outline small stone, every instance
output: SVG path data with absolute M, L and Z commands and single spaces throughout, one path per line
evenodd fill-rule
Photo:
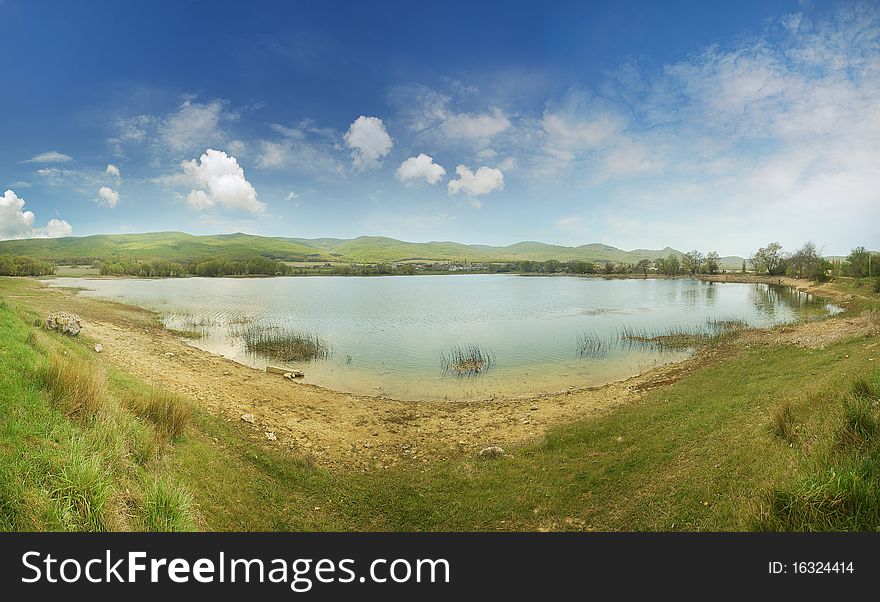
M 166 357 L 174 357 L 175 355 L 175 353 L 171 352 L 165 352 L 164 355 Z
M 530 406 L 530 410 L 533 411 L 534 411 L 538 410 L 538 406 L 537 404 L 533 404 Z
M 265 432 L 266 439 L 273 442 L 277 440 L 277 435 L 273 432 Z
M 504 449 L 498 446 L 490 446 L 483 449 L 479 452 L 479 459 L 493 459 L 501 457 L 504 455 Z
M 249 413 L 246 413 L 241 415 L 241 420 L 251 424 L 255 424 L 255 418 L 253 414 Z
M 287 372 L 283 374 L 283 378 L 290 380 L 294 379 L 293 378 L 293 374 L 289 372 Z
M 97 353 L 101 353 L 103 350 L 103 346 L 99 343 L 94 346 L 94 351 Z

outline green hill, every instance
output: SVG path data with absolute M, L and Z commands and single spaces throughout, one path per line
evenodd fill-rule
M 681 252 L 668 247 L 660 250 L 641 249 L 626 251 L 608 245 L 596 243 L 572 247 L 525 241 L 502 247 L 483 245 L 469 245 L 448 241 L 413 243 L 380 236 L 364 236 L 353 239 L 322 238 L 316 239 L 265 237 L 239 233 L 227 235 L 196 236 L 178 232 L 153 233 L 0 241 L 0 254 L 28 255 L 39 259 L 61 263 L 89 263 L 96 259 L 164 259 L 177 262 L 186 262 L 207 258 L 245 259 L 258 255 L 282 261 L 323 261 L 369 263 L 391 262 L 407 260 L 489 262 L 518 261 L 579 261 L 635 263 L 642 259 L 654 259 L 672 254 L 682 256 Z M 722 268 L 737 269 L 741 266 L 742 257 L 722 257 Z

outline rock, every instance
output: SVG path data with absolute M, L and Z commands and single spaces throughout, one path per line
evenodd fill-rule
M 77 336 L 82 329 L 82 325 L 80 317 L 75 314 L 60 311 L 50 313 L 45 320 L 45 324 L 46 328 L 65 334 L 72 336 Z
M 537 404 L 533 404 L 530 406 L 530 410 L 533 411 L 534 411 L 538 410 L 538 406 Z
M 253 414 L 249 413 L 246 413 L 241 415 L 241 420 L 251 424 L 255 424 L 255 418 Z
M 504 455 L 504 449 L 498 446 L 490 446 L 483 449 L 479 452 L 479 459 L 493 459 L 501 457 Z
M 168 357 L 174 357 L 175 355 L 175 353 L 171 352 L 167 352 L 163 354 L 165 355 L 163 356 Z
M 273 441 L 273 442 L 277 440 L 277 437 L 274 432 L 267 432 L 269 431 L 265 432 L 265 435 L 268 441 Z
M 289 370 L 282 375 L 288 380 L 292 380 L 295 378 L 301 378 L 306 375 L 298 370 Z M 278 374 L 276 373 L 270 373 L 273 374 Z M 267 370 L 268 372 L 268 367 Z
M 96 353 L 100 353 L 103 351 L 103 347 L 100 343 L 95 345 L 94 350 Z

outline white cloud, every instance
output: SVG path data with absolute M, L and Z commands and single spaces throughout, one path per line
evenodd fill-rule
M 512 124 L 507 114 L 498 107 L 490 107 L 486 110 L 469 111 L 454 110 L 451 105 L 457 105 L 461 95 L 470 96 L 477 93 L 476 89 L 453 86 L 453 93 L 456 97 L 441 93 L 422 85 L 398 86 L 391 92 L 391 99 L 399 108 L 402 118 L 408 129 L 416 134 L 447 145 L 457 145 L 463 143 L 478 148 L 488 147 L 494 137 L 511 129 Z
M 119 169 L 116 165 L 110 164 L 109 163 L 106 168 L 105 173 L 118 179 L 122 176 Z
M 499 169 L 482 166 L 474 172 L 464 165 L 458 165 L 456 169 L 456 173 L 459 179 L 448 182 L 448 190 L 450 194 L 456 194 L 459 192 L 463 192 L 469 196 L 474 197 L 488 194 L 496 190 L 503 190 L 504 186 L 504 179 L 503 174 Z
M 242 168 L 235 157 L 213 149 L 207 149 L 198 160 L 186 161 L 182 163 L 183 175 L 174 179 L 189 182 L 194 187 L 187 196 L 187 204 L 194 209 L 202 210 L 218 206 L 224 209 L 254 213 L 265 213 L 266 204 L 258 200 L 256 190 L 246 179 Z
M 293 192 L 289 192 L 285 199 L 288 201 L 296 201 L 299 197 L 298 193 Z
M 46 227 L 34 229 L 33 236 L 39 238 L 57 238 L 69 236 L 72 234 L 72 228 L 70 224 L 64 220 L 50 219 Z
M 72 234 L 72 228 L 66 221 L 55 219 L 50 220 L 46 226 L 41 228 L 34 228 L 35 215 L 32 211 L 24 210 L 25 200 L 19 197 L 11 190 L 6 190 L 4 194 L 0 199 L 0 239 L 39 238 L 50 238 L 66 236 Z
M 411 157 L 402 162 L 396 172 L 397 178 L 404 183 L 409 183 L 415 180 L 423 179 L 428 183 L 433 185 L 439 182 L 446 174 L 446 170 L 438 164 L 434 163 L 433 158 L 426 154 L 422 153 L 415 157 Z
M 159 126 L 159 135 L 161 139 L 172 151 L 179 152 L 220 144 L 225 140 L 225 136 L 220 127 L 221 118 L 230 117 L 223 112 L 224 102 L 217 100 L 202 104 L 187 100 L 180 105 L 177 111 L 167 116 Z
M 98 204 L 109 208 L 113 208 L 118 204 L 119 198 L 119 193 L 106 186 L 102 186 L 98 191 Z
M 57 151 L 49 151 L 37 155 L 23 162 L 26 163 L 62 163 L 71 161 L 73 157 Z
M 501 110 L 496 108 L 491 113 L 475 114 L 459 113 L 446 115 L 440 125 L 440 129 L 447 138 L 463 140 L 482 146 L 488 145 L 493 137 L 505 131 L 511 126 L 511 122 Z
M 393 140 L 389 135 L 381 119 L 374 117 L 359 116 L 351 125 L 344 137 L 347 146 L 352 149 L 352 157 L 355 168 L 360 170 L 377 168 L 381 163 L 381 159 L 387 155 L 393 146 Z

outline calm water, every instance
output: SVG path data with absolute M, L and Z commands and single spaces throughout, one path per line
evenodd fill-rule
M 205 337 L 190 342 L 195 346 L 256 367 L 280 363 L 248 353 L 240 333 L 249 323 L 316 334 L 331 344 L 332 356 L 326 360 L 287 365 L 305 371 L 307 382 L 358 394 L 380 394 L 406 399 L 487 398 L 495 394 L 520 395 L 599 384 L 619 379 L 686 356 L 688 351 L 666 352 L 648 348 L 620 346 L 587 358 L 578 353 L 578 336 L 585 331 L 610 340 L 623 326 L 659 334 L 668 328 L 703 329 L 709 320 L 743 320 L 751 325 L 762 326 L 821 316 L 833 309 L 821 300 L 792 289 L 760 284 L 710 283 L 693 280 L 614 280 L 560 277 L 526 277 L 502 275 L 465 275 L 457 276 L 379 277 L 317 277 L 261 279 L 193 278 L 153 280 L 121 279 L 58 279 L 49 282 L 55 286 L 87 288 L 81 294 L 135 304 L 157 311 L 169 328 L 201 331 Z M 466 379 L 442 372 L 441 354 L 456 345 L 477 344 L 492 351 L 497 361 L 491 371 Z

